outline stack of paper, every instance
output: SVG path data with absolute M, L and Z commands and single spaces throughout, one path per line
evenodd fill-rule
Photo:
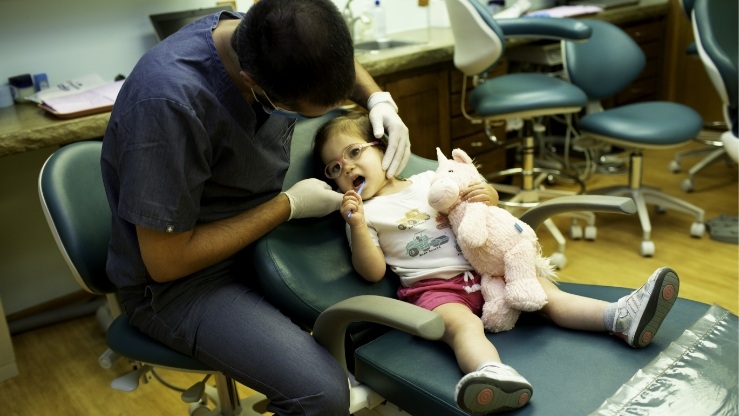
M 124 81 L 109 82 L 103 79 L 100 75 L 92 73 L 63 82 L 37 92 L 27 97 L 26 100 L 36 103 L 41 108 L 53 115 L 62 118 L 71 118 L 103 112 L 110 111 Z
M 601 7 L 595 6 L 580 5 L 578 6 L 559 6 L 547 9 L 539 10 L 527 13 L 523 16 L 528 17 L 541 17 L 562 18 L 586 15 L 599 13 L 603 10 Z
M 63 118 L 71 118 L 103 112 L 111 110 L 124 81 L 115 81 L 117 82 L 108 83 L 92 88 L 86 89 L 80 92 L 76 91 L 68 94 L 56 95 L 52 97 L 42 99 L 40 105 L 41 108 L 58 117 Z

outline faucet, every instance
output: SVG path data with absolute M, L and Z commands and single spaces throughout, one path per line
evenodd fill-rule
M 348 0 L 343 9 L 342 10 L 342 15 L 344 20 L 346 24 L 349 29 L 352 39 L 356 38 L 355 37 L 355 24 L 359 21 L 366 25 L 370 23 L 371 21 L 367 15 L 363 13 L 356 17 L 355 18 L 351 9 L 351 4 L 353 0 Z

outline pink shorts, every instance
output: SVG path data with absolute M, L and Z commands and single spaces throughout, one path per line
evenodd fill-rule
M 416 283 L 409 287 L 400 287 L 397 292 L 399 299 L 417 305 L 429 310 L 432 310 L 443 304 L 450 303 L 457 303 L 466 305 L 474 314 L 480 315 L 484 301 L 479 287 L 480 283 L 480 277 L 477 273 L 472 273 L 473 279 L 466 281 L 463 273 L 450 279 L 433 279 L 423 280 Z M 474 284 L 478 289 L 468 293 L 469 288 L 473 287 Z

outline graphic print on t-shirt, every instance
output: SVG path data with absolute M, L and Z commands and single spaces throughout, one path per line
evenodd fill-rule
M 416 226 L 424 223 L 430 219 L 430 215 L 421 211 L 417 208 L 415 208 L 405 213 L 404 217 L 398 221 L 398 227 L 400 230 L 411 229 Z
M 426 230 L 422 230 L 415 233 L 413 238 L 410 242 L 406 244 L 406 250 L 408 255 L 412 257 L 418 256 L 419 254 L 422 256 L 441 247 L 441 245 L 449 242 L 449 238 L 447 235 L 443 234 L 436 236 L 430 236 L 426 234 Z

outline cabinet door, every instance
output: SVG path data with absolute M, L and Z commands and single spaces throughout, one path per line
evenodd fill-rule
M 412 70 L 386 76 L 378 79 L 378 84 L 383 85 L 386 91 L 390 92 L 399 108 L 399 114 L 409 130 L 413 154 L 436 160 L 436 147 L 440 147 L 445 152 L 450 152 L 449 121 L 449 102 L 448 69 L 443 66 L 433 66 L 417 70 Z

